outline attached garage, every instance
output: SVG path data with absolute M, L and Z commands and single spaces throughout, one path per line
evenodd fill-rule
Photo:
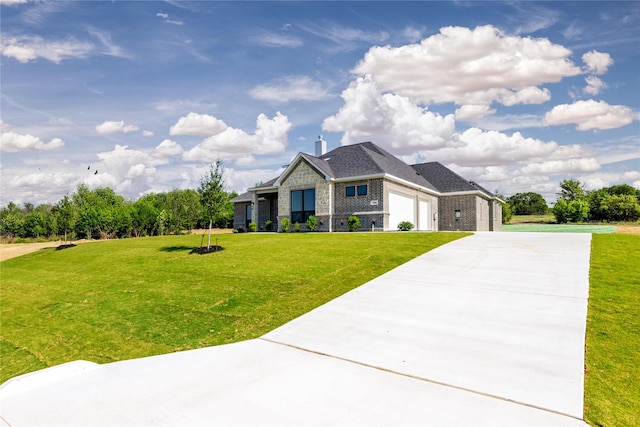
M 415 217 L 416 210 L 415 197 L 395 192 L 389 192 L 389 230 L 396 230 L 399 223 L 403 221 L 408 221 L 415 225 L 416 223 L 416 215 Z

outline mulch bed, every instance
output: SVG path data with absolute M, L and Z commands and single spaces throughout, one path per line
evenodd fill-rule
M 203 247 L 195 248 L 189 253 L 196 253 L 201 255 L 221 251 L 225 248 L 222 247 L 217 245 L 212 245 L 209 247 Z
M 56 250 L 61 250 L 69 248 L 74 247 L 77 245 L 75 244 L 63 244 L 56 247 Z

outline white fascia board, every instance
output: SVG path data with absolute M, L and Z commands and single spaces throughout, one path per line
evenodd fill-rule
M 449 196 L 454 196 L 473 195 L 477 195 L 490 200 L 495 198 L 495 196 L 493 197 L 479 190 L 471 190 L 469 191 L 464 191 L 454 192 L 442 193 L 443 198 L 444 197 Z

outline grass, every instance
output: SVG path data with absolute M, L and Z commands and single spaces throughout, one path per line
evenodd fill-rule
M 81 245 L 63 250 L 46 249 L 1 262 L 0 315 L 0 382 L 21 374 L 73 360 L 83 359 L 103 363 L 233 342 L 257 337 L 294 318 L 433 248 L 466 235 L 462 233 L 295 233 L 291 234 L 230 234 L 217 236 L 217 243 L 226 250 L 208 255 L 190 254 L 190 250 L 200 244 L 200 236 L 176 236 L 115 240 Z
M 628 235 L 594 235 L 592 242 L 589 309 L 587 319 L 585 397 L 585 420 L 594 426 L 640 426 L 640 256 L 640 236 Z
M 546 214 L 532 215 L 513 215 L 510 221 L 510 224 L 517 224 L 536 223 L 540 223 L 555 224 L 556 222 L 555 216 L 551 212 Z

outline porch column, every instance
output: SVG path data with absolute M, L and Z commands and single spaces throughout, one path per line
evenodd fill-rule
M 252 197 L 252 210 L 251 221 L 255 223 L 257 227 L 259 215 L 259 209 L 258 194 L 255 192 L 253 192 Z

